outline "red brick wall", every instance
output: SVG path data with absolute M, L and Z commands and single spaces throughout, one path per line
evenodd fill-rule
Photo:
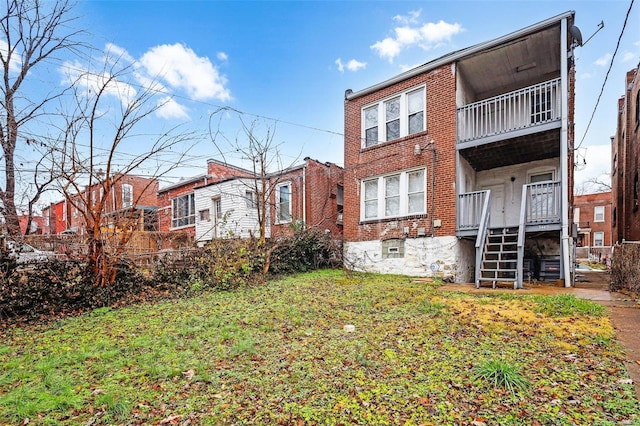
M 627 109 L 627 131 L 628 163 L 629 167 L 625 176 L 627 180 L 628 195 L 627 206 L 628 210 L 626 236 L 626 240 L 640 241 L 640 196 L 638 186 L 640 183 L 635 183 L 636 177 L 640 172 L 640 119 L 636 108 L 638 104 L 638 97 L 640 94 L 640 76 L 637 68 L 633 76 L 631 89 L 628 94 Z
M 333 236 L 340 236 L 342 232 L 342 226 L 337 224 L 338 215 L 337 208 L 337 186 L 343 183 L 343 169 L 331 163 L 324 164 L 312 159 L 307 158 L 305 169 L 299 168 L 272 179 L 272 185 L 287 182 L 291 182 L 291 201 L 292 219 L 291 223 L 275 224 L 276 214 L 275 208 L 276 198 L 275 190 L 271 195 L 270 201 L 271 207 L 271 233 L 272 237 L 291 235 L 291 224 L 299 220 L 305 220 L 307 227 L 330 231 Z
M 386 238 L 401 238 L 404 226 L 410 228 L 409 236 L 417 236 L 417 228 L 425 228 L 427 233 L 431 233 L 431 217 L 442 220 L 442 227 L 433 229 L 435 236 L 455 236 L 456 216 L 455 172 L 456 158 L 456 86 L 454 73 L 450 64 L 427 72 L 365 96 L 345 101 L 345 154 L 344 191 L 345 195 L 344 236 L 346 241 L 362 241 L 379 239 L 384 230 Z M 410 218 L 360 222 L 360 182 L 364 178 L 398 171 L 426 165 L 426 194 L 427 214 Z M 426 131 L 371 147 L 361 149 L 361 110 L 363 106 L 426 83 Z M 419 155 L 414 155 L 414 147 L 417 143 L 424 147 L 430 140 L 434 141 L 436 153 L 435 189 L 432 184 L 432 152 L 425 150 Z M 387 230 L 389 222 L 397 222 L 395 229 Z
M 579 228 L 591 228 L 590 237 L 591 241 L 584 241 L 585 246 L 594 246 L 594 232 L 604 232 L 604 246 L 608 246 L 612 245 L 612 233 L 611 222 L 612 224 L 612 196 L 611 192 L 605 192 L 592 194 L 578 195 L 574 197 L 574 208 L 580 208 L 580 217 L 574 219 L 579 222 Z M 595 222 L 595 206 L 604 206 L 604 222 Z
M 199 185 L 204 184 L 204 178 L 196 182 L 191 182 L 184 185 L 175 187 L 158 193 L 158 212 L 159 230 L 162 232 L 168 232 L 172 230 L 172 199 L 176 198 L 183 195 L 194 192 L 194 188 Z M 195 224 L 188 226 L 179 228 L 180 231 L 190 234 L 191 236 L 195 236 Z

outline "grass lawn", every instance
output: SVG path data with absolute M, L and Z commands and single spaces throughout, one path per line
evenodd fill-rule
M 4 329 L 0 345 L 0 424 L 18 424 L 29 418 L 29 424 L 292 424 L 443 425 L 450 424 L 577 425 L 639 424 L 640 409 L 622 362 L 621 349 L 613 339 L 614 332 L 601 306 L 569 296 L 546 297 L 445 293 L 426 283 L 415 283 L 406 277 L 351 274 L 323 270 L 235 292 L 203 294 L 194 298 L 116 310 L 104 309 L 42 327 Z

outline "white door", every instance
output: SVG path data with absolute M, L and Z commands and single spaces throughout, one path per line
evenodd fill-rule
M 214 238 L 221 238 L 221 232 L 219 228 L 222 225 L 220 224 L 222 217 L 221 199 L 219 197 L 212 199 L 213 222 Z
M 505 209 L 504 188 L 504 184 L 497 184 L 499 185 L 484 186 L 483 189 L 491 191 L 490 208 L 490 228 L 501 228 L 505 227 Z

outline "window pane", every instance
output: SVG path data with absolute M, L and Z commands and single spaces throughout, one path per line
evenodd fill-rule
M 364 183 L 365 189 L 365 200 L 368 200 L 377 199 L 378 188 L 378 184 L 377 180 L 371 180 L 373 181 L 368 181 Z
M 413 214 L 420 213 L 424 213 L 424 193 L 418 193 L 414 194 L 410 194 L 408 200 L 408 213 Z
M 364 188 L 365 210 L 365 218 L 374 218 L 378 216 L 378 179 L 364 182 Z
M 408 113 L 411 114 L 424 110 L 424 98 L 423 91 L 419 90 L 408 94 Z
M 375 145 L 378 143 L 378 127 L 372 127 L 374 128 L 367 129 L 365 139 L 366 137 L 365 146 L 367 147 Z
M 288 185 L 282 185 L 279 189 L 278 217 L 279 221 L 287 221 L 291 219 L 290 204 L 290 188 Z
M 378 122 L 378 115 L 377 104 L 376 106 L 369 108 L 365 110 L 365 128 L 368 129 L 372 127 L 377 126 Z
M 423 111 L 416 113 L 409 116 L 409 134 L 413 134 L 424 130 L 424 124 Z
M 397 139 L 400 137 L 400 121 L 399 119 L 386 123 L 386 140 L 388 141 L 392 140 Z
M 385 216 L 396 216 L 400 214 L 400 175 L 385 178 Z
M 399 175 L 396 175 L 385 178 L 385 196 L 392 196 L 399 195 L 400 191 L 400 179 Z
M 386 109 L 385 121 L 389 121 L 394 120 L 400 117 L 400 98 L 395 98 L 395 99 L 385 102 L 385 111 Z
M 424 191 L 424 171 L 420 170 L 422 171 L 412 172 L 408 174 L 409 188 L 409 193 L 413 193 L 417 192 Z
M 400 212 L 400 197 L 398 196 L 393 196 L 395 197 L 390 197 L 386 198 L 385 209 L 385 216 L 398 216 Z

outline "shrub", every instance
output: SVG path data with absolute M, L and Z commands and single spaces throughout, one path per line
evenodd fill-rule
M 299 272 L 304 272 L 321 268 L 342 266 L 342 243 L 333 239 L 329 233 L 322 232 L 316 229 L 307 229 L 300 225 L 294 227 L 293 236 L 280 239 L 270 244 L 276 244 L 271 257 L 270 272 L 274 274 L 283 274 Z

